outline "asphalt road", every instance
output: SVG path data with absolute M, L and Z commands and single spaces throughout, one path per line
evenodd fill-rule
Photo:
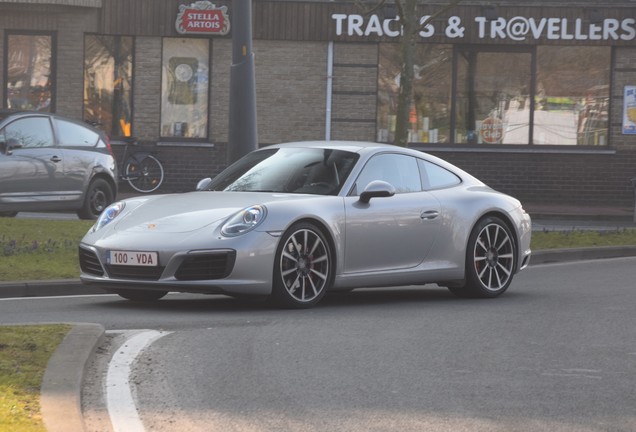
M 108 430 L 108 408 L 104 394 L 106 370 L 113 357 L 127 348 L 131 328 L 165 331 L 132 360 L 132 390 L 141 418 L 142 430 L 165 431 L 477 431 L 636 431 L 636 313 L 636 287 L 634 283 L 636 257 L 531 267 L 517 276 L 509 292 L 495 300 L 463 300 L 431 285 L 423 288 L 363 290 L 328 297 L 315 309 L 302 311 L 272 310 L 263 305 L 214 296 L 172 295 L 156 303 L 136 304 L 108 296 L 0 300 L 0 323 L 68 321 L 102 323 L 109 332 L 92 368 L 85 390 L 87 422 L 91 431 Z

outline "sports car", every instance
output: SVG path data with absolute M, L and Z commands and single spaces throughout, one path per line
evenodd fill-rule
M 137 197 L 119 201 L 108 207 L 81 241 L 79 255 L 82 282 L 136 301 L 157 300 L 171 291 L 210 294 L 266 297 L 285 307 L 304 308 L 315 306 L 327 292 L 369 287 L 437 284 L 462 297 L 497 297 L 509 288 L 515 274 L 526 267 L 530 259 L 531 220 L 518 200 L 493 189 L 466 172 L 441 159 L 417 150 L 378 143 L 319 141 L 273 145 L 250 152 L 212 179 L 201 180 L 193 192 Z

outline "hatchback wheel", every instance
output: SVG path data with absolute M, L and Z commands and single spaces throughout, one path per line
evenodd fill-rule
M 94 179 L 89 185 L 82 208 L 78 210 L 77 214 L 82 219 L 92 220 L 97 219 L 104 209 L 114 201 L 114 194 L 108 182 L 102 179 Z
M 516 251 L 514 238 L 510 230 L 503 221 L 495 217 L 488 217 L 481 220 L 474 228 L 469 240 L 466 255 L 466 280 L 463 286 L 448 287 L 452 292 L 460 296 L 489 298 L 501 295 L 511 284 L 516 263 Z
M 310 223 L 300 223 L 293 226 L 283 235 L 276 254 L 272 294 L 275 300 L 284 306 L 292 308 L 308 308 L 317 304 L 322 298 L 332 283 L 334 266 L 331 250 L 325 237 L 315 225 Z

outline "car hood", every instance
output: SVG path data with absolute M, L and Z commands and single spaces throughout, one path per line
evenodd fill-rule
M 181 194 L 159 195 L 126 200 L 126 209 L 124 215 L 113 224 L 113 229 L 119 232 L 124 231 L 137 232 L 150 230 L 156 232 L 183 233 L 193 231 L 223 221 L 243 208 L 258 204 L 265 204 L 283 200 L 311 198 L 311 195 L 300 195 L 241 192 L 192 192 Z

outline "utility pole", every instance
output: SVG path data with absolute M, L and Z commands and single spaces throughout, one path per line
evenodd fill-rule
M 256 107 L 256 93 L 254 59 L 252 48 L 252 0 L 233 0 L 232 21 L 232 61 L 230 79 L 229 139 L 229 157 L 230 164 L 258 147 Z

